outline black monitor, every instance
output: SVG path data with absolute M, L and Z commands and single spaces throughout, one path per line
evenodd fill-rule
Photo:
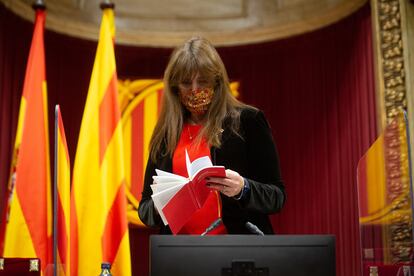
M 283 276 L 306 276 L 310 275 L 325 276 L 332 276 L 336 274 L 335 263 L 335 237 L 331 235 L 268 235 L 264 236 L 246 235 L 193 236 L 187 235 L 178 236 L 160 235 L 152 235 L 150 241 L 150 276 L 173 275 L 210 276 L 214 275 L 223 276 L 231 275 L 246 276 L 264 276 L 268 275 Z

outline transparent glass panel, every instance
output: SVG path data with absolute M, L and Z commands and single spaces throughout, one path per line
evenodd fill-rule
M 405 113 L 401 112 L 393 120 L 359 161 L 357 173 L 358 183 L 359 217 L 362 255 L 363 275 L 394 275 L 414 275 L 412 267 L 413 263 L 413 208 L 411 177 L 409 153 L 409 143 L 408 126 Z

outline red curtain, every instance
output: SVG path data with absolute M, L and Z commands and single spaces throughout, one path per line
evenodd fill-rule
M 356 185 L 356 163 L 376 137 L 376 120 L 372 40 L 370 8 L 367 4 L 361 10 L 333 25 L 307 34 L 272 42 L 243 46 L 218 48 L 230 77 L 241 82 L 241 96 L 243 101 L 263 109 L 271 124 L 280 155 L 282 172 L 287 187 L 288 199 L 285 207 L 280 214 L 273 216 L 272 220 L 277 234 L 332 234 L 336 235 L 337 276 L 361 275 Z M 50 118 L 53 118 L 53 107 L 57 102 L 61 105 L 70 155 L 73 162 L 84 103 L 89 83 L 96 46 L 96 42 L 73 38 L 48 31 L 45 36 Z M 11 153 L 16 127 L 25 66 L 32 33 L 32 24 L 17 17 L 0 4 L 0 184 L 0 201 L 4 202 Z M 162 77 L 171 49 L 120 46 L 116 45 L 117 70 L 120 78 Z M 147 271 L 147 236 L 138 231 L 131 231 L 133 248 L 133 268 L 136 275 L 144 275 Z

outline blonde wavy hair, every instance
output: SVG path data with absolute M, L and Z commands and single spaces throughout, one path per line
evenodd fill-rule
M 241 108 L 249 106 L 238 101 L 231 93 L 228 76 L 224 65 L 217 51 L 209 41 L 200 37 L 193 37 L 174 50 L 164 73 L 164 91 L 161 110 L 159 118 L 154 130 L 150 143 L 150 157 L 155 163 L 159 156 L 172 156 L 177 145 L 185 121 L 189 118 L 190 114 L 180 101 L 178 94 L 178 85 L 186 81 L 191 80 L 197 75 L 210 81 L 214 90 L 214 97 L 208 110 L 201 130 L 197 138 L 198 142 L 204 136 L 210 146 L 219 147 L 221 146 L 220 138 L 224 122 L 226 119 L 226 126 L 237 135 L 239 135 L 240 116 Z

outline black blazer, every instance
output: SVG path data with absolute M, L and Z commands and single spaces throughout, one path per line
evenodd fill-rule
M 235 170 L 250 183 L 250 191 L 239 200 L 221 194 L 223 221 L 229 234 L 250 234 L 244 223 L 248 221 L 256 225 L 266 234 L 273 234 L 272 227 L 268 215 L 279 211 L 284 204 L 286 196 L 283 182 L 281 178 L 278 155 L 268 122 L 260 110 L 246 108 L 241 111 L 240 120 L 240 136 L 233 133 L 227 128 L 225 123 L 221 139 L 222 143 L 220 148 L 211 147 L 211 157 L 214 165 L 223 165 L 227 169 Z M 158 158 L 156 164 L 149 159 L 147 164 L 142 195 L 138 210 L 141 221 L 149 227 L 160 227 L 160 234 L 167 234 L 171 233 L 169 226 L 164 226 L 160 217 L 155 211 L 153 202 L 151 198 L 152 192 L 150 186 L 153 182 L 152 177 L 155 173 L 156 168 L 172 172 L 172 160 L 170 156 Z

